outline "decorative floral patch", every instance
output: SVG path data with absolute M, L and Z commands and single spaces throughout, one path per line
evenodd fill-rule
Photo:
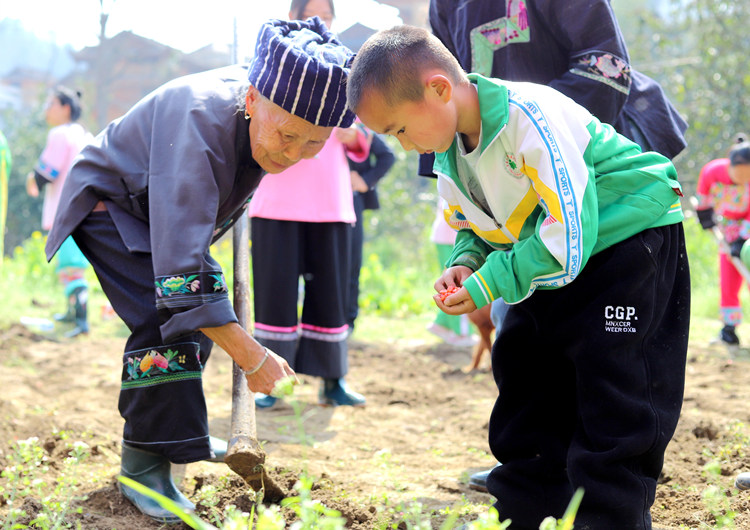
M 226 281 L 223 274 L 211 274 L 208 276 L 215 280 L 212 286 L 214 292 L 227 292 L 228 290 L 227 286 Z
M 485 23 L 471 30 L 470 35 L 472 54 L 472 64 L 471 71 L 487 76 L 491 75 L 494 51 L 511 44 L 530 41 L 530 32 L 527 9 L 523 0 L 506 0 L 506 16 Z
M 199 356 L 199 344 L 191 342 L 186 342 L 164 346 L 160 346 L 127 352 L 123 360 L 121 389 L 126 390 L 163 385 L 176 382 L 192 380 L 200 380 L 203 368 Z
M 205 272 L 203 273 L 192 273 L 158 277 L 155 281 L 156 292 L 157 298 L 164 298 L 178 295 L 224 293 L 228 292 L 226 281 L 222 272 Z
M 182 365 L 186 363 L 186 355 L 180 355 L 178 351 L 167 349 L 165 353 L 161 353 L 156 350 L 147 351 L 142 357 L 129 357 L 127 363 L 127 370 L 130 380 L 136 380 L 147 377 L 185 370 Z
M 598 81 L 603 82 L 615 89 L 627 94 L 630 90 L 631 78 L 630 66 L 625 60 L 610 53 L 596 52 L 579 57 L 571 71 L 576 74 Z

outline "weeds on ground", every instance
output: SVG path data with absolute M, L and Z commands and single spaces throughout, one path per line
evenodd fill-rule
M 738 513 L 731 508 L 732 491 L 727 491 L 721 487 L 722 477 L 722 464 L 737 458 L 745 458 L 745 449 L 750 442 L 750 435 L 747 425 L 740 421 L 733 421 L 727 427 L 728 434 L 727 441 L 717 449 L 715 454 L 708 449 L 704 449 L 703 454 L 706 460 L 702 473 L 708 485 L 701 493 L 702 502 L 714 520 L 713 524 L 702 523 L 702 528 L 723 529 L 732 529 L 736 528 L 735 520 Z
M 721 477 L 721 461 L 713 455 L 707 448 L 704 453 L 709 459 L 703 468 L 703 474 L 707 481 L 708 485 L 701 494 L 702 502 L 715 521 L 711 526 L 703 522 L 701 528 L 722 529 L 735 529 L 735 519 L 737 514 L 731 507 L 730 497 L 731 493 L 726 492 L 718 485 Z
M 36 437 L 13 443 L 7 458 L 8 464 L 1 474 L 0 496 L 7 509 L 7 516 L 0 530 L 12 530 L 26 528 L 45 530 L 80 527 L 69 520 L 72 513 L 81 513 L 81 508 L 74 509 L 74 503 L 85 500 L 85 496 L 72 496 L 71 492 L 76 490 L 77 466 L 90 455 L 89 446 L 83 442 L 65 440 L 68 453 L 53 490 L 41 477 L 50 471 L 46 452 Z M 166 509 L 177 515 L 190 527 L 200 530 L 282 530 L 288 528 L 295 530 L 339 530 L 345 528 L 345 520 L 340 512 L 329 508 L 312 496 L 314 479 L 303 471 L 294 489 L 297 494 L 282 500 L 281 506 L 256 504 L 248 514 L 231 505 L 220 510 L 218 490 L 221 486 L 209 485 L 203 487 L 196 500 L 208 513 L 209 523 L 192 512 L 185 512 L 171 500 L 126 477 L 117 477 L 121 482 L 139 492 L 156 500 Z M 402 503 L 389 508 L 386 498 L 386 509 L 381 512 L 381 529 L 429 530 L 433 528 L 435 513 L 418 502 Z M 489 507 L 465 528 L 472 530 L 504 530 L 510 525 L 509 521 L 499 522 L 496 509 Z M 440 530 L 450 530 L 458 524 L 460 518 L 469 515 L 476 510 L 464 500 L 453 507 L 442 510 L 440 514 L 445 518 Z M 565 515 L 559 522 L 549 517 L 540 526 L 540 530 L 570 530 L 582 494 L 578 491 Z M 280 385 L 277 392 L 289 401 L 293 391 L 292 385 L 287 382 Z M 387 475 L 393 463 L 386 453 L 380 455 L 380 463 Z M 309 440 L 304 434 L 303 419 L 298 417 L 298 426 L 302 434 L 301 441 Z M 286 520 L 282 508 L 292 513 L 291 521 Z M 303 407 L 292 407 L 298 416 L 302 414 Z M 26 506 L 33 506 L 32 513 L 27 512 Z M 255 499 L 262 499 L 261 491 Z M 39 499 L 39 503 L 27 503 L 34 500 Z
M 48 492 L 49 487 L 41 477 L 49 471 L 47 454 L 39 442 L 38 438 L 35 437 L 13 443 L 8 458 L 8 464 L 0 474 L 4 480 L 0 487 L 0 495 L 8 508 L 7 516 L 1 527 L 4 530 L 31 528 L 46 530 L 71 527 L 70 523 L 66 522 L 68 515 L 73 511 L 80 513 L 81 509 L 73 509 L 73 504 L 86 498 L 85 496 L 71 496 L 70 492 L 74 490 L 76 473 L 74 468 L 84 461 L 90 454 L 89 446 L 85 442 L 78 441 L 68 444 L 69 456 L 63 461 L 63 468 L 53 490 Z M 24 507 L 26 499 L 39 499 L 40 508 L 37 513 L 28 513 Z
M 125 477 L 117 477 L 124 484 L 157 501 L 166 509 L 178 516 L 190 527 L 199 530 L 282 530 L 287 528 L 287 522 L 280 508 L 286 508 L 295 515 L 289 527 L 293 530 L 344 530 L 346 521 L 339 511 L 329 508 L 312 496 L 314 479 L 304 471 L 293 488 L 297 495 L 283 499 L 280 506 L 256 504 L 250 513 L 240 511 L 233 505 L 226 506 L 222 515 L 218 511 L 216 491 L 208 487 L 200 500 L 208 509 L 211 520 L 220 526 L 215 526 L 201 519 L 194 512 L 186 512 L 171 500 Z M 418 502 L 411 502 L 390 510 L 388 514 L 396 516 L 381 529 L 432 530 L 433 512 L 426 513 L 422 504 Z M 549 517 L 542 522 L 539 530 L 571 530 L 583 494 L 583 490 L 577 490 L 563 518 L 559 520 Z M 510 525 L 510 521 L 499 522 L 497 511 L 491 507 L 465 527 L 471 530 L 504 530 Z M 293 385 L 289 380 L 278 383 L 273 395 L 292 403 Z M 439 529 L 451 530 L 457 523 L 463 509 L 459 505 L 448 511 L 446 519 Z M 297 419 L 301 444 L 310 441 L 304 431 L 303 406 L 292 406 Z M 380 454 L 381 464 L 388 471 L 392 463 L 388 455 Z M 262 499 L 262 491 L 257 497 Z

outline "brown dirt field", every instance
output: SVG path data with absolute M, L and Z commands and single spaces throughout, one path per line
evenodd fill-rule
M 316 404 L 317 381 L 306 377 L 296 393 L 305 405 L 301 416 L 307 444 L 301 443 L 300 428 L 288 403 L 257 414 L 258 437 L 264 444 L 271 475 L 289 491 L 301 472 L 306 471 L 316 478 L 313 496 L 346 516 L 348 529 L 382 528 L 383 518 L 379 508 L 418 501 L 426 511 L 435 510 L 434 528 L 445 518 L 438 511 L 456 505 L 469 506 L 461 518 L 468 522 L 494 501 L 491 496 L 470 490 L 466 484 L 468 476 L 493 464 L 486 442 L 487 420 L 497 392 L 488 372 L 463 373 L 460 368 L 468 363 L 471 351 L 427 341 L 360 342 L 351 341 L 349 383 L 368 398 L 366 408 L 319 408 Z M 123 423 L 117 412 L 120 360 L 125 338 L 92 336 L 65 341 L 49 340 L 18 325 L 0 331 L 0 364 L 4 376 L 0 398 L 0 469 L 8 465 L 12 442 L 38 436 L 48 455 L 46 481 L 57 480 L 71 440 L 84 440 L 92 449 L 90 458 L 76 470 L 78 483 L 70 495 L 88 495 L 79 505 L 82 513 L 70 517 L 85 529 L 160 528 L 127 503 L 116 490 L 114 478 L 119 470 L 119 440 Z M 750 357 L 745 350 L 731 363 L 724 348 L 715 344 L 691 342 L 683 413 L 675 436 L 667 451 L 663 475 L 652 512 L 655 528 L 712 528 L 716 524 L 701 495 L 711 482 L 719 486 L 734 511 L 736 528 L 750 528 L 750 492 L 739 492 L 732 486 L 736 473 L 750 469 L 750 455 L 745 455 L 750 429 Z M 224 465 L 202 462 L 174 468 L 182 489 L 195 503 L 206 484 L 216 485 L 218 506 L 231 503 L 248 512 L 253 502 L 245 483 Z M 203 376 L 212 434 L 226 438 L 230 428 L 231 400 L 231 363 L 225 354 L 216 348 Z M 704 469 L 712 454 L 721 460 L 721 473 L 716 479 L 707 476 Z M 25 508 L 32 513 L 40 505 L 37 499 L 27 499 Z M 209 509 L 199 504 L 199 511 L 209 520 Z M 0 522 L 8 508 L 0 505 Z

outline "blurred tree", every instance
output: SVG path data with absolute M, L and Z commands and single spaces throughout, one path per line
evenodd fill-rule
M 109 9 L 114 1 L 100 0 L 100 23 L 99 44 L 94 65 L 95 95 L 95 105 L 94 112 L 97 122 L 96 132 L 100 131 L 107 125 L 108 121 L 107 111 L 109 103 L 110 88 L 112 81 L 112 74 L 110 66 L 115 63 L 112 56 L 112 50 L 109 41 L 106 36 L 106 28 L 109 16 Z
M 632 63 L 645 73 L 658 80 L 678 109 L 689 122 L 687 134 L 688 148 L 674 160 L 687 196 L 693 196 L 700 168 L 711 159 L 726 156 L 733 134 L 750 130 L 746 109 L 750 106 L 750 72 L 747 67 L 750 50 L 750 40 L 746 35 L 750 22 L 750 2 L 730 0 L 670 0 L 668 5 L 656 11 L 653 5 L 636 3 L 619 9 L 618 14 L 629 33 L 625 34 Z
M 7 215 L 8 195 L 8 177 L 12 167 L 12 156 L 5 137 L 0 129 L 0 265 L 3 263 L 4 243 L 5 223 Z
M 8 108 L 3 111 L 0 120 L 4 124 L 3 130 L 13 157 L 13 163 L 8 182 L 8 206 L 4 244 L 5 255 L 11 255 L 16 247 L 30 236 L 32 232 L 41 229 L 41 220 L 42 200 L 32 198 L 26 193 L 25 182 L 27 173 L 32 170 L 45 145 L 48 128 L 40 112 L 24 112 Z M 45 99 L 40 99 L 37 108 L 42 108 Z
M 396 139 L 391 137 L 385 137 L 396 156 L 396 161 L 388 173 L 378 184 L 378 193 L 380 201 L 380 210 L 365 210 L 365 257 L 370 253 L 377 253 L 382 263 L 387 267 L 395 263 L 416 265 L 422 262 L 431 263 L 424 253 L 432 251 L 429 235 L 437 199 L 436 179 L 417 176 L 418 159 L 415 152 L 405 152 Z

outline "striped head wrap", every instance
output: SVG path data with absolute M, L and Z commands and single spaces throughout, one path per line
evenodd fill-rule
M 349 127 L 356 116 L 346 105 L 346 81 L 354 54 L 337 40 L 317 16 L 304 21 L 269 20 L 261 27 L 256 43 L 255 55 L 250 63 L 248 77 L 250 83 L 265 97 L 288 112 L 316 125 L 326 127 Z

